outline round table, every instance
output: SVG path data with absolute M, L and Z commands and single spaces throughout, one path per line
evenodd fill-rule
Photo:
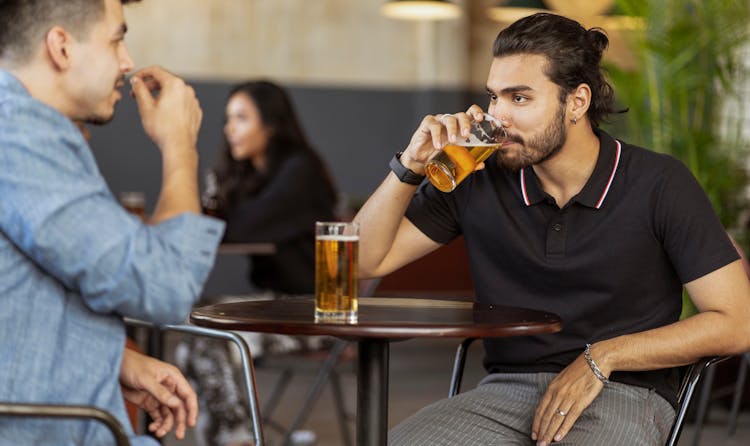
M 521 336 L 553 333 L 562 329 L 559 315 L 531 309 L 449 300 L 401 298 L 359 298 L 358 319 L 357 323 L 315 322 L 313 296 L 288 299 L 256 300 L 219 304 L 196 308 L 191 312 L 190 321 L 196 325 L 229 330 L 275 333 L 297 335 L 327 335 L 355 341 L 358 345 L 357 445 L 386 445 L 388 420 L 388 347 L 390 341 L 429 337 L 480 338 Z

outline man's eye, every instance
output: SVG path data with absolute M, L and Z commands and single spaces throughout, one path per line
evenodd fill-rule
M 513 102 L 520 103 L 522 103 L 526 101 L 527 99 L 526 97 L 519 95 L 514 95 L 512 99 L 513 99 Z

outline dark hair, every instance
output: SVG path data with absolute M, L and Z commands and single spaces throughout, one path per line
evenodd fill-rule
M 582 83 L 588 84 L 592 92 L 591 102 L 587 114 L 594 127 L 606 119 L 609 114 L 614 112 L 614 91 L 605 78 L 604 72 L 600 64 L 603 53 L 609 42 L 603 30 L 599 28 L 586 29 L 576 21 L 558 15 L 547 13 L 538 13 L 518 20 L 499 33 L 493 45 L 493 57 L 499 57 L 520 54 L 534 54 L 546 56 L 548 63 L 544 73 L 560 88 L 560 98 L 562 103 L 569 93 Z
M 24 63 L 32 56 L 35 45 L 42 40 L 44 35 L 52 26 L 61 25 L 69 32 L 78 37 L 84 36 L 95 21 L 101 18 L 105 10 L 105 0 L 0 0 L 0 58 L 19 63 Z M 122 4 L 132 3 L 140 0 L 121 0 Z
M 233 87 L 230 92 L 229 99 L 237 94 L 245 94 L 251 99 L 257 108 L 263 124 L 272 129 L 266 149 L 267 168 L 263 171 L 257 170 L 249 160 L 236 160 L 232 158 L 228 142 L 225 135 L 223 145 L 214 168 L 214 172 L 218 185 L 217 198 L 223 210 L 232 209 L 243 199 L 256 195 L 278 171 L 283 162 L 292 155 L 301 154 L 309 157 L 324 179 L 332 201 L 336 201 L 336 189 L 327 168 L 308 140 L 300 124 L 290 98 L 284 89 L 269 81 L 259 80 L 244 83 Z

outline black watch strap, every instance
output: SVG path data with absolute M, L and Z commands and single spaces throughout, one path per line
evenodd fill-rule
M 400 158 L 403 152 L 397 152 L 391 160 L 389 166 L 390 168 L 401 182 L 412 185 L 419 185 L 423 181 L 425 177 L 424 175 L 420 175 L 411 170 L 406 167 L 401 163 Z

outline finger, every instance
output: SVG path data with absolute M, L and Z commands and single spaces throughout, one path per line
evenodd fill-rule
M 483 109 L 479 106 L 475 104 L 474 104 L 467 109 L 466 114 L 470 116 L 471 116 L 472 120 L 477 122 L 481 122 L 484 118 L 484 113 Z
M 169 375 L 162 381 L 164 386 L 174 395 L 175 394 L 179 395 L 181 391 L 185 396 L 189 396 L 193 392 L 186 380 L 185 381 L 181 374 L 177 369 L 169 368 L 166 370 Z M 174 419 L 175 427 L 175 435 L 180 439 L 184 436 L 186 429 L 187 413 L 184 398 L 179 400 L 179 404 L 170 407 Z
M 581 415 L 582 411 L 578 406 L 574 405 L 568 410 L 565 418 L 563 422 L 554 435 L 553 440 L 557 442 L 561 441 L 567 434 Z
M 536 439 L 541 438 L 540 433 L 542 428 L 545 415 L 548 407 L 551 401 L 552 397 L 549 388 L 543 396 L 538 405 L 536 409 L 531 431 L 531 436 L 533 440 L 538 440 Z
M 161 418 L 162 422 L 159 428 L 155 433 L 158 437 L 162 437 L 172 430 L 174 426 L 174 417 L 172 412 L 169 407 L 162 405 L 160 408 Z
M 193 427 L 197 421 L 198 413 L 198 399 L 196 393 L 187 380 L 179 371 L 173 377 L 175 387 L 174 391 L 182 400 L 186 412 L 187 422 L 189 426 Z
M 560 414 L 560 409 L 554 409 L 548 412 L 545 417 L 546 425 L 544 420 L 539 435 L 540 444 L 544 444 L 548 445 L 551 444 L 553 437 L 567 416 L 567 412 L 563 411 L 565 415 Z
M 149 83 L 158 85 L 163 87 L 165 84 L 179 78 L 172 73 L 159 66 L 148 66 L 150 67 L 143 68 L 133 73 L 132 77 L 137 77 L 145 81 L 148 80 Z
M 442 115 L 438 121 L 445 127 L 445 131 L 447 135 L 448 139 L 451 143 L 455 143 L 457 139 L 457 135 L 460 131 L 458 120 L 452 115 Z
M 155 99 L 154 99 L 149 90 L 141 78 L 134 76 L 130 78 L 131 92 L 136 100 L 141 116 L 149 112 L 154 106 Z
M 428 129 L 431 135 L 433 147 L 437 149 L 441 149 L 444 145 L 444 140 L 443 136 L 445 131 L 445 127 L 436 119 L 433 119 L 431 123 L 428 124 Z
M 466 113 L 461 112 L 453 115 L 459 127 L 459 131 L 463 138 L 468 137 L 471 131 L 472 120 L 472 116 Z

